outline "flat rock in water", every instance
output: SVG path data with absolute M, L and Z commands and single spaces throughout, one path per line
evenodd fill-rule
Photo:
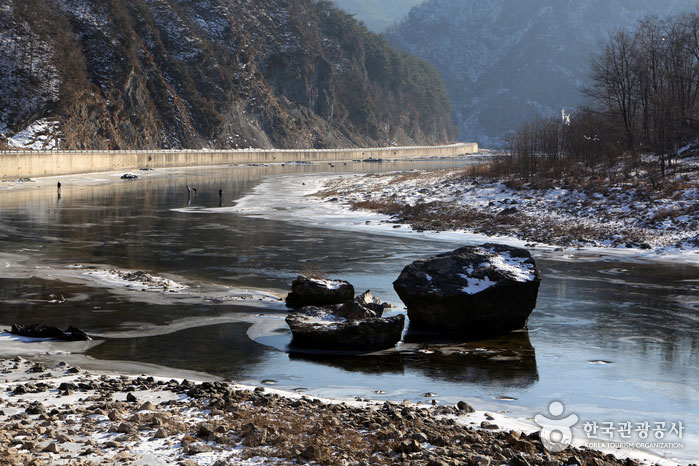
M 495 244 L 485 244 L 480 246 L 468 246 L 424 260 L 419 260 L 405 267 L 393 285 L 400 298 L 407 306 L 411 329 L 433 331 L 472 337 L 485 337 L 525 328 L 530 314 L 535 307 L 541 276 L 531 255 L 524 249 Z
M 349 282 L 341 280 L 332 280 L 307 277 L 300 274 L 292 283 L 292 291 L 286 296 L 286 305 L 292 307 L 315 306 L 321 306 L 339 304 L 350 301 L 354 298 L 354 288 Z
M 322 308 L 309 307 L 292 313 L 285 320 L 290 327 L 293 335 L 293 345 L 302 347 L 335 350 L 353 350 L 362 351 L 383 349 L 393 347 L 400 340 L 405 321 L 405 315 L 398 315 L 390 317 L 376 317 L 357 320 L 348 320 L 330 315 Z
M 404 326 L 405 316 L 399 315 L 385 318 L 381 316 L 385 305 L 367 291 L 353 300 L 341 304 L 322 307 L 308 306 L 292 312 L 287 316 L 286 321 L 292 332 L 294 346 L 335 350 L 355 350 L 360 351 L 384 349 L 393 346 L 400 340 Z

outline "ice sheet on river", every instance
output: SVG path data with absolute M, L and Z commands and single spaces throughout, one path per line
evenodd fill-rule
M 273 292 L 253 289 L 242 289 L 214 283 L 186 283 L 184 277 L 163 277 L 148 274 L 142 271 L 134 271 L 119 269 L 107 265 L 87 264 L 70 264 L 63 266 L 35 265 L 29 256 L 9 253 L 0 253 L 0 278 L 22 279 L 36 278 L 83 285 L 90 287 L 107 288 L 113 293 L 135 302 L 143 302 L 155 304 L 201 304 L 214 305 L 243 304 L 247 306 L 270 308 L 284 308 L 283 300 Z
M 338 175 L 301 175 L 295 174 L 270 177 L 253 188 L 251 192 L 237 201 L 234 207 L 210 208 L 189 207 L 173 209 L 173 211 L 194 214 L 220 214 L 231 213 L 253 217 L 299 223 L 311 226 L 386 235 L 408 237 L 417 237 L 432 240 L 436 239 L 450 242 L 471 243 L 491 241 L 523 247 L 525 242 L 514 238 L 502 237 L 497 238 L 463 232 L 418 232 L 406 225 L 401 225 L 398 229 L 389 216 L 366 211 L 351 210 L 334 202 L 325 201 L 314 195 L 324 188 L 325 183 L 330 177 L 334 178 Z
M 413 230 L 408 224 L 395 224 L 389 216 L 364 210 L 352 210 L 349 206 L 331 199 L 325 200 L 315 195 L 326 188 L 328 181 L 343 178 L 357 177 L 362 175 L 337 175 L 325 174 L 303 175 L 294 174 L 269 177 L 253 188 L 250 193 L 238 200 L 235 206 L 220 208 L 184 208 L 172 210 L 184 213 L 201 214 L 219 214 L 230 213 L 273 220 L 278 220 L 318 227 L 385 235 L 407 237 L 463 244 L 475 244 L 487 242 L 507 244 L 518 247 L 528 247 L 528 242 L 513 237 L 499 236 L 495 237 L 464 231 L 444 231 L 434 232 Z M 699 254 L 688 252 L 659 252 L 596 247 L 577 248 L 564 250 L 554 246 L 538 244 L 534 249 L 539 254 L 546 254 L 549 258 L 568 260 L 574 255 L 578 260 L 590 255 L 595 261 L 601 258 L 627 260 L 653 260 L 690 263 L 699 263 Z

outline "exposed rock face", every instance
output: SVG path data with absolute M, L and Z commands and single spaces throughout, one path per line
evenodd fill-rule
M 526 250 L 497 244 L 485 244 L 481 246 L 469 246 L 425 260 L 419 260 L 405 267 L 393 285 L 401 300 L 407 305 L 411 328 L 457 334 L 470 337 L 489 336 L 526 327 L 529 316 L 535 307 L 541 276 L 532 257 Z
M 32 324 L 28 325 L 18 324 L 13 324 L 10 333 L 15 335 L 33 338 L 48 338 L 67 341 L 79 341 L 92 340 L 86 333 L 79 329 L 74 327 L 69 327 L 64 331 L 56 327 L 39 324 Z
M 292 307 L 315 306 L 321 306 L 338 304 L 350 301 L 354 298 L 354 288 L 349 282 L 341 280 L 330 280 L 307 277 L 300 275 L 292 282 L 292 291 L 286 296 L 286 305 Z
M 382 316 L 384 308 L 389 306 L 373 296 L 367 291 L 356 298 L 345 302 L 341 304 L 322 307 L 312 306 L 304 307 L 289 314 L 286 319 L 293 335 L 293 344 L 300 347 L 330 349 L 335 350 L 375 350 L 388 348 L 393 346 L 400 340 L 404 326 L 405 318 L 401 315 L 384 318 Z
M 437 71 L 425 61 L 391 49 L 384 40 L 329 3 L 309 0 L 271 0 L 263 2 L 244 0 L 136 0 L 127 2 L 95 0 L 0 0 L 0 35 L 4 41 L 0 53 L 0 148 L 116 149 L 290 147 L 338 147 L 447 142 L 455 136 L 447 94 Z

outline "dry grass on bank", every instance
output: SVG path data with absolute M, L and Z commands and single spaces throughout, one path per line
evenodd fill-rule
M 501 182 L 511 189 L 555 189 L 561 187 L 573 188 L 589 194 L 606 192 L 613 187 L 624 187 L 635 190 L 638 194 L 649 198 L 664 197 L 671 197 L 684 190 L 697 186 L 697 178 L 699 174 L 699 164 L 677 162 L 663 174 L 655 160 L 644 160 L 636 156 L 627 155 L 608 166 L 588 167 L 572 163 L 564 167 L 552 168 L 544 165 L 537 171 L 525 175 L 514 171 L 509 157 L 505 155 L 496 155 L 493 160 L 485 161 L 460 169 L 454 177 L 467 180 L 482 179 Z
M 564 221 L 550 218 L 533 218 L 522 214 L 499 215 L 483 210 L 446 202 L 435 202 L 411 206 L 392 201 L 369 200 L 350 203 L 353 209 L 366 209 L 393 217 L 396 222 L 408 224 L 417 231 L 470 230 L 492 236 L 504 236 L 523 237 L 532 242 L 559 245 L 568 245 L 572 242 L 584 243 L 593 241 L 601 237 L 617 235 L 623 236 L 628 242 L 643 243 L 648 239 L 643 232 L 630 230 L 616 231 L 606 226 L 599 227 L 581 222 Z

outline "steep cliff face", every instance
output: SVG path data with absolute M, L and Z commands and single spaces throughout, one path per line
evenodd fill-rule
M 404 21 L 386 33 L 387 40 L 396 47 L 425 58 L 435 65 L 441 72 L 454 106 L 455 116 L 463 139 L 476 140 L 485 146 L 500 145 L 505 134 L 532 117 L 560 113 L 561 109 L 575 107 L 583 100 L 580 90 L 586 83 L 589 72 L 589 58 L 609 32 L 621 27 L 632 27 L 648 13 L 663 15 L 685 9 L 696 9 L 696 2 L 690 0 L 429 0 L 412 9 Z
M 438 73 L 428 63 L 390 48 L 385 41 L 327 2 L 306 0 L 269 0 L 262 2 L 239 0 L 0 0 L 0 142 L 0 146 L 42 148 L 158 148 L 327 147 L 448 142 L 455 136 L 448 98 Z

